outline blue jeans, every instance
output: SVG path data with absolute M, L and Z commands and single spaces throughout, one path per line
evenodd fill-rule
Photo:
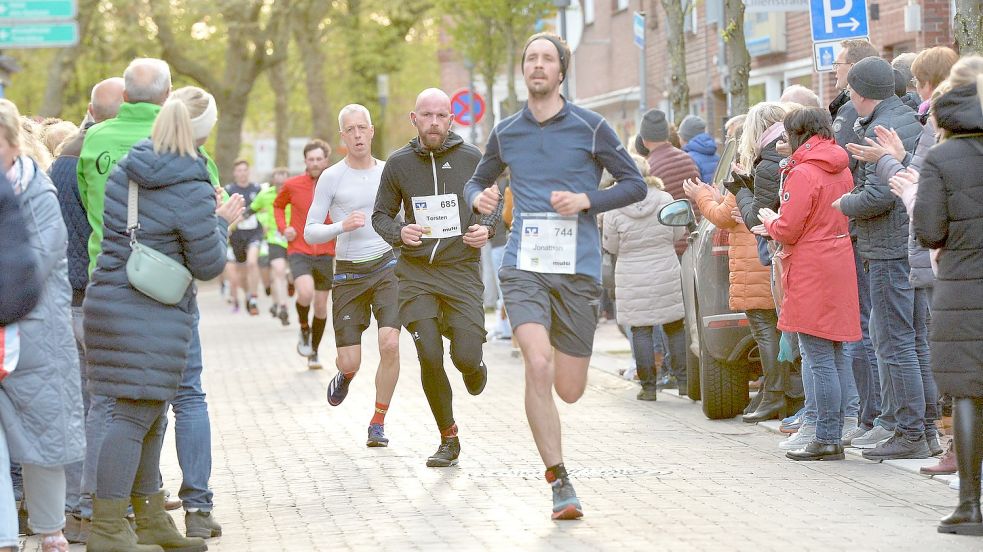
M 10 469 L 0 469 L 0 547 L 13 547 L 19 551 L 18 526 L 18 517 Z M 6 467 L 10 465 L 9 454 L 3 425 L 0 423 L 0 466 Z
M 935 423 L 939 416 L 939 410 L 938 406 L 939 394 L 932 370 L 929 341 L 930 311 L 931 296 L 932 288 L 914 289 L 914 315 L 913 320 L 916 337 L 915 345 L 925 397 L 925 416 L 924 421 L 926 434 L 938 435 Z
M 844 343 L 844 353 L 852 362 L 852 369 L 858 396 L 858 411 L 859 424 L 865 428 L 870 429 L 881 414 L 881 392 L 876 355 L 870 333 L 870 319 L 871 309 L 869 276 L 856 249 L 854 253 L 858 284 L 862 337 L 861 341 Z M 895 423 L 892 412 L 881 419 L 881 425 L 885 425 L 887 429 L 893 430 Z M 848 411 L 847 416 L 852 416 Z
M 178 460 L 184 478 L 178 494 L 185 509 L 194 508 L 203 511 L 212 511 L 212 494 L 208 486 L 212 465 L 210 423 L 204 392 L 202 388 L 201 375 L 203 368 L 200 337 L 198 327 L 200 316 L 196 311 L 194 318 L 192 338 L 189 347 L 187 363 L 179 389 L 171 404 L 175 417 L 175 437 Z
M 887 375 L 891 383 L 898 430 L 910 441 L 923 438 L 925 430 L 925 391 L 915 345 L 914 312 L 914 291 L 909 279 L 910 267 L 907 258 L 894 260 L 868 260 L 872 308 L 871 330 L 882 378 Z
M 851 369 L 843 352 L 843 344 L 799 332 L 800 349 L 803 359 L 803 372 L 805 376 L 807 366 L 817 408 L 817 427 L 816 440 L 825 444 L 837 444 L 841 442 L 844 418 L 843 399 L 848 384 L 847 380 L 852 378 Z

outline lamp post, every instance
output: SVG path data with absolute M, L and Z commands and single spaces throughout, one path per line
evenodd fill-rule
M 571 0 L 553 0 L 553 4 L 558 10 L 558 15 L 560 23 L 560 36 L 565 42 L 567 39 L 567 28 L 566 13 L 567 9 L 571 4 Z M 570 95 L 569 90 L 569 75 L 564 74 L 563 87 L 563 94 L 565 98 L 569 99 Z M 568 68 L 573 65 L 568 62 Z
M 477 126 L 475 122 L 475 116 L 477 103 L 475 101 L 474 72 L 474 64 L 470 59 L 465 58 L 464 63 L 465 67 L 468 71 L 469 78 L 468 91 L 469 104 L 470 134 L 470 142 L 475 145 L 477 141 Z
M 378 141 L 378 149 L 381 157 L 385 157 L 385 137 L 384 133 L 385 129 L 385 114 L 389 93 L 389 74 L 379 74 L 377 77 L 377 91 L 380 108 L 380 113 L 379 120 L 382 124 L 383 132 L 379 134 Z

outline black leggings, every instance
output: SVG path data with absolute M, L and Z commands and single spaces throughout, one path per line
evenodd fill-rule
M 97 497 L 103 499 L 115 499 L 128 498 L 132 495 L 148 496 L 160 491 L 160 456 L 166 425 L 166 401 L 136 400 L 117 398 L 107 428 L 99 455 L 97 467 Z
M 452 403 L 452 390 L 443 365 L 444 348 L 441 334 L 436 318 L 430 318 L 409 323 L 407 327 L 413 337 L 421 367 L 421 376 L 423 388 L 439 430 L 444 430 L 452 426 L 454 422 Z M 483 337 L 473 332 L 462 330 L 454 330 L 450 340 L 450 353 L 451 359 L 456 368 L 463 373 L 471 373 L 478 369 L 482 361 L 482 353 Z

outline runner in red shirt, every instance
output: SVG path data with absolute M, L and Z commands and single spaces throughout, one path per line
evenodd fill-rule
M 288 179 L 274 201 L 274 214 L 278 229 L 288 242 L 288 262 L 294 278 L 297 296 L 296 307 L 300 324 L 300 336 L 297 348 L 299 355 L 308 357 L 308 369 L 322 369 L 317 353 L 325 329 L 328 312 L 327 304 L 333 279 L 335 247 L 334 241 L 318 245 L 309 245 L 304 238 L 304 228 L 318 179 L 328 165 L 331 148 L 325 141 L 315 139 L 304 146 L 304 155 L 306 170 L 304 174 Z M 289 224 L 286 219 L 285 209 L 288 204 L 292 208 Z M 314 306 L 313 323 L 309 323 L 309 313 L 312 302 Z

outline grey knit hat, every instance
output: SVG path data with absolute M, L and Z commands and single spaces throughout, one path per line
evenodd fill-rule
M 660 110 L 655 109 L 651 109 L 644 114 L 640 125 L 639 134 L 643 140 L 652 142 L 667 141 L 669 137 L 669 128 L 665 113 Z
M 683 119 L 678 130 L 678 134 L 681 140 L 688 142 L 690 141 L 698 135 L 706 132 L 706 123 L 701 117 L 694 115 L 689 115 Z
M 895 95 L 895 71 L 886 60 L 878 57 L 868 57 L 857 62 L 850 70 L 847 78 L 849 86 L 861 97 L 874 100 L 884 100 Z

